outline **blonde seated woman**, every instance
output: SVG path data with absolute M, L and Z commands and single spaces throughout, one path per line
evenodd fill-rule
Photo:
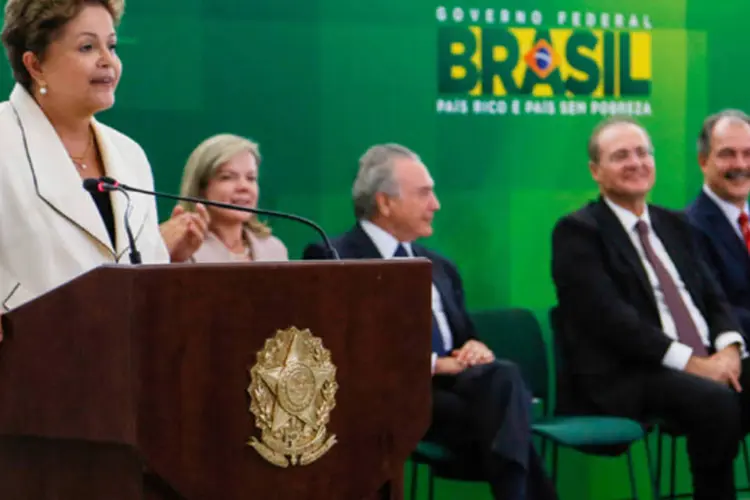
M 239 136 L 228 134 L 221 134 L 206 139 L 190 155 L 183 174 L 181 195 L 205 198 L 212 201 L 228 203 L 256 209 L 259 196 L 258 171 L 261 160 L 258 144 Z M 270 228 L 251 213 L 207 206 L 210 217 L 209 227 L 202 245 L 191 257 L 192 262 L 288 261 L 288 251 L 284 244 L 272 234 Z M 195 210 L 193 204 L 183 203 L 183 207 L 189 211 Z

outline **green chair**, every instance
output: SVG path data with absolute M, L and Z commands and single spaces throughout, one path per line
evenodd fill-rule
M 478 311 L 470 314 L 479 339 L 487 345 L 497 358 L 507 359 L 514 362 L 519 366 L 529 390 L 533 395 L 535 404 L 540 406 L 542 415 L 547 416 L 549 410 L 548 406 L 549 398 L 549 372 L 546 353 L 546 344 L 541 333 L 541 328 L 533 313 L 526 309 L 506 308 Z
M 518 308 L 481 311 L 472 315 L 480 338 L 500 357 L 512 360 L 519 365 L 533 394 L 543 401 L 544 416 L 532 425 L 532 431 L 542 438 L 542 452 L 546 457 L 546 442 L 552 443 L 552 479 L 557 485 L 558 451 L 560 447 L 572 448 L 587 454 L 602 456 L 618 455 L 625 452 L 627 456 L 632 497 L 637 498 L 636 482 L 630 445 L 644 438 L 646 433 L 642 425 L 630 419 L 604 416 L 558 416 L 550 403 L 549 378 L 550 372 L 546 345 L 540 324 L 533 312 L 527 309 Z M 553 335 L 555 342 L 553 346 L 557 366 L 556 379 L 558 389 L 562 381 L 560 347 L 557 337 Z M 650 488 L 654 487 L 655 481 L 650 477 Z M 650 455 L 647 449 L 647 459 L 650 464 Z M 653 470 L 649 464 L 649 475 Z M 554 313 L 551 318 L 554 325 Z
M 553 480 L 557 479 L 557 446 L 572 447 L 591 454 L 591 447 L 619 445 L 628 445 L 629 466 L 633 495 L 636 499 L 635 480 L 629 445 L 644 437 L 644 430 L 638 423 L 625 419 L 606 417 L 551 417 L 549 410 L 549 371 L 545 344 L 540 325 L 533 313 L 526 309 L 494 309 L 473 313 L 472 318 L 479 338 L 500 358 L 512 360 L 518 364 L 533 395 L 537 404 L 541 406 L 542 420 L 534 424 L 533 432 L 542 438 L 542 452 L 544 456 L 547 440 L 553 444 Z M 411 486 L 411 499 L 416 500 L 418 466 L 423 465 L 428 466 L 428 499 L 433 500 L 435 477 L 463 481 L 486 481 L 479 471 L 465 465 L 466 457 L 458 457 L 449 450 L 437 444 L 423 441 L 412 455 Z

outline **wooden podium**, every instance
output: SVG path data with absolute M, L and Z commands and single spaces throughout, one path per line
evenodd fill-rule
M 396 261 L 336 261 L 238 264 L 119 266 L 100 267 L 4 315 L 5 339 L 0 346 L 0 498 L 4 500 L 92 500 L 377 499 L 402 500 L 403 465 L 428 427 L 430 416 L 431 265 L 426 259 Z M 330 352 L 338 388 L 327 429 L 338 441 L 326 454 L 308 465 L 282 468 L 267 461 L 247 442 L 262 435 L 250 410 L 250 370 L 268 339 L 290 327 L 310 330 Z

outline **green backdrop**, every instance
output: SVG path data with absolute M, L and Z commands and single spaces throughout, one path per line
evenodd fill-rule
M 555 302 L 550 275 L 550 231 L 556 219 L 596 194 L 586 166 L 585 145 L 591 127 L 604 116 L 596 110 L 626 102 L 636 103 L 655 143 L 658 178 L 652 200 L 673 207 L 682 207 L 696 194 L 701 182 L 694 157 L 694 140 L 704 115 L 726 106 L 748 108 L 745 19 L 750 16 L 750 3 L 743 0 L 629 0 L 478 0 L 441 4 L 431 0 L 252 0 L 130 0 L 120 32 L 120 53 L 125 66 L 116 106 L 100 118 L 141 142 L 151 160 L 159 190 L 177 191 L 183 163 L 194 146 L 205 137 L 222 131 L 240 134 L 259 140 L 264 160 L 261 167 L 262 206 L 296 212 L 317 220 L 333 235 L 352 225 L 350 190 L 361 152 L 376 142 L 395 141 L 417 150 L 433 173 L 442 207 L 430 245 L 455 259 L 463 275 L 470 307 L 523 306 L 542 311 Z M 625 462 L 563 455 L 561 491 L 564 499 L 626 498 Z M 316 234 L 291 222 L 275 221 L 271 224 L 295 257 Z M 487 498 L 486 488 L 441 483 L 438 498 Z M 0 66 L 0 96 L 10 91 L 11 79 L 7 64 Z M 475 102 L 506 114 L 473 113 Z M 637 27 L 616 28 L 619 13 L 629 27 L 632 15 Z M 567 115 L 572 99 L 584 114 Z M 681 466 L 681 486 L 688 483 L 687 471 Z M 172 204 L 159 204 L 165 218 Z M 639 464 L 639 479 L 645 480 L 643 464 Z

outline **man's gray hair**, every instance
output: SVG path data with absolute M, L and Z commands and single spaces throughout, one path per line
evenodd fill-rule
M 381 192 L 394 197 L 399 195 L 399 187 L 394 175 L 394 160 L 398 158 L 407 158 L 421 161 L 418 155 L 406 147 L 393 143 L 373 145 L 363 154 L 359 161 L 359 170 L 352 188 L 352 193 L 355 216 L 359 219 L 370 219 L 377 213 L 376 194 Z
M 740 110 L 734 109 L 726 109 L 709 116 L 704 120 L 702 127 L 697 140 L 697 149 L 698 153 L 704 156 L 708 156 L 711 151 L 711 139 L 715 127 L 719 121 L 725 118 L 739 122 L 743 122 L 750 125 L 750 118 L 747 114 Z

